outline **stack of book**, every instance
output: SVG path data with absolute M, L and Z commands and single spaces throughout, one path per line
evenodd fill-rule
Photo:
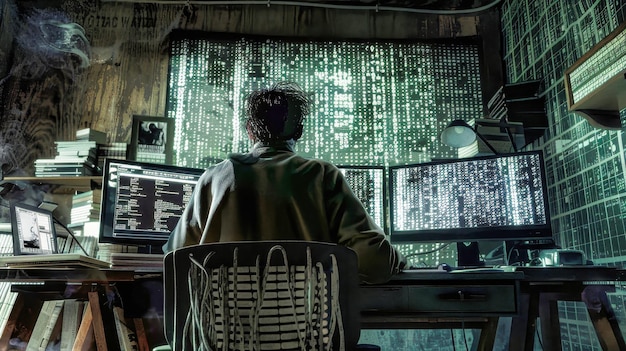
M 545 109 L 545 97 L 540 96 L 540 91 L 542 88 L 542 81 L 537 80 L 535 81 L 522 82 L 501 86 L 488 102 L 487 106 L 489 111 L 489 119 L 511 123 L 519 123 L 523 125 L 525 143 L 527 144 L 532 142 L 543 135 L 548 125 L 547 117 Z M 518 145 L 521 147 L 526 145 Z
M 37 159 L 35 162 L 35 176 L 40 177 L 67 176 L 79 176 L 83 175 L 92 176 L 96 176 L 101 174 L 101 169 L 98 165 L 98 160 L 97 149 L 98 145 L 106 143 L 106 133 L 88 128 L 77 130 L 75 141 L 56 141 L 56 156 L 52 159 Z
M 116 254 L 121 253 L 137 253 L 138 249 L 138 246 L 106 243 L 98 243 L 97 258 L 101 260 L 111 262 L 111 257 Z
M 101 194 L 101 189 L 95 189 L 75 194 L 72 198 L 72 206 L 70 212 L 70 223 L 73 225 L 82 225 L 87 222 L 94 221 L 99 221 Z
M 98 164 L 97 164 L 100 169 L 104 169 L 104 162 L 106 158 L 115 159 L 120 159 L 125 160 L 127 153 L 127 143 L 114 142 L 113 143 L 99 144 L 97 146 L 97 156 Z
M 89 128 L 82 128 L 84 129 L 77 130 L 75 134 L 76 141 L 93 141 L 99 144 L 105 144 L 107 141 L 107 136 L 105 132 L 100 131 Z

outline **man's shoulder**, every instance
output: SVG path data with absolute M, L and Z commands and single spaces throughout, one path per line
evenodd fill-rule
M 243 164 L 253 164 L 257 162 L 259 158 L 255 156 L 251 153 L 232 153 L 230 154 L 229 154 L 227 159 L 221 162 L 224 163 L 230 163 L 235 162 Z
M 312 165 L 316 165 L 323 168 L 326 172 L 340 172 L 339 168 L 334 164 L 328 161 L 320 159 L 303 156 L 295 154 L 292 157 L 298 160 L 303 163 L 307 163 Z

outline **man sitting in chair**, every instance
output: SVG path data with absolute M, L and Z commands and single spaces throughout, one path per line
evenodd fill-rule
M 248 154 L 232 154 L 224 161 L 207 169 L 197 184 L 193 197 L 164 247 L 164 253 L 184 246 L 213 242 L 275 240 L 303 240 L 335 243 L 349 247 L 358 254 L 360 280 L 365 283 L 384 283 L 405 266 L 407 261 L 387 240 L 382 229 L 376 225 L 359 200 L 352 192 L 339 169 L 330 163 L 320 160 L 303 158 L 294 152 L 295 143 L 302 135 L 304 120 L 310 109 L 310 98 L 294 83 L 279 83 L 271 87 L 254 92 L 248 97 L 246 130 L 254 145 Z

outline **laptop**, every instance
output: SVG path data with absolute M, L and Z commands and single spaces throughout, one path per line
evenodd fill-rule
M 0 266 L 25 268 L 30 267 L 77 267 L 100 268 L 109 268 L 111 263 L 84 255 L 75 253 L 58 253 L 57 239 L 53 216 L 51 211 L 41 208 L 22 203 L 11 204 L 11 224 L 13 239 L 13 250 L 14 256 L 8 256 L 0 257 Z

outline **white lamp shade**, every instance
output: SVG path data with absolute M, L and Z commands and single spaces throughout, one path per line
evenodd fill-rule
M 454 120 L 445 128 L 441 134 L 441 141 L 445 144 L 451 147 L 458 148 L 464 147 L 472 144 L 476 139 L 476 134 L 472 127 L 462 120 Z

